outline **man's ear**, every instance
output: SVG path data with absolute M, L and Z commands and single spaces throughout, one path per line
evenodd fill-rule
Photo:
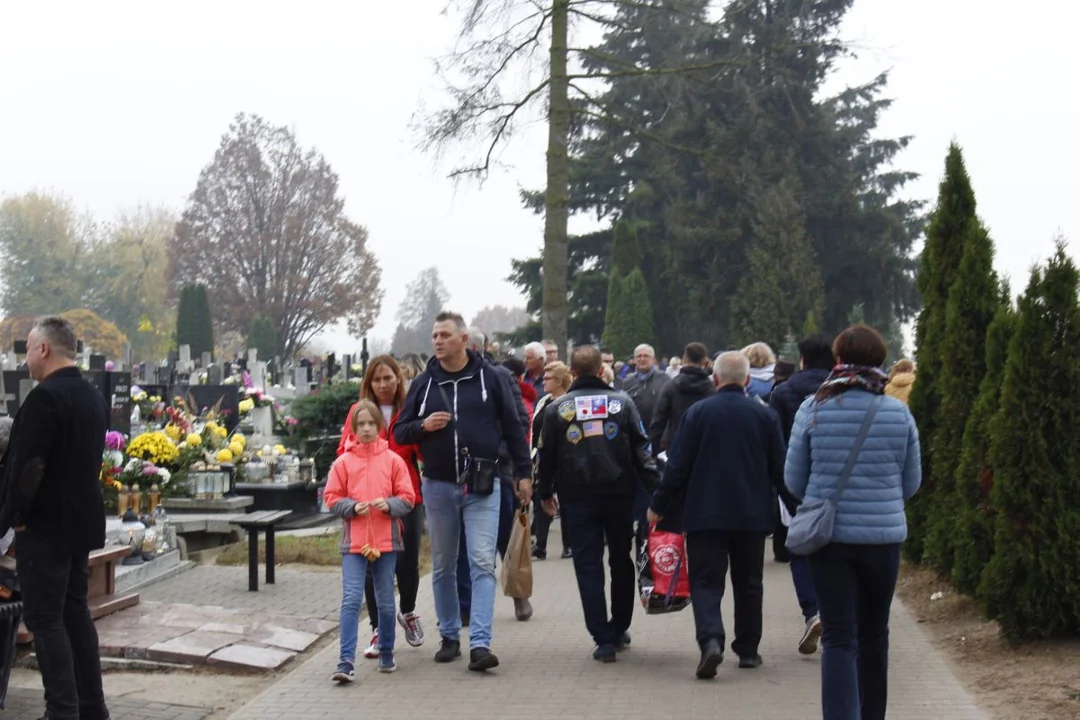
M 714 373 L 712 375 L 712 379 L 714 386 L 714 387 L 719 388 L 720 384 L 718 376 Z

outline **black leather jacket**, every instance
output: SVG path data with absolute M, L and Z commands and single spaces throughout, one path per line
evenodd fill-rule
M 557 493 L 562 501 L 585 497 L 636 494 L 640 482 L 651 493 L 659 483 L 659 475 L 652 457 L 647 435 L 636 407 L 626 394 L 612 389 L 597 377 L 581 377 L 574 382 L 569 392 L 545 408 L 541 434 L 538 445 L 538 496 L 545 501 Z

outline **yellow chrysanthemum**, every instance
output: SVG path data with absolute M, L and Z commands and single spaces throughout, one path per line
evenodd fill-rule
M 218 462 L 223 463 L 227 463 L 233 461 L 233 455 L 231 451 L 227 449 L 222 449 L 217 453 L 216 458 Z
M 145 433 L 134 438 L 129 445 L 127 451 L 130 456 L 149 461 L 160 466 L 171 464 L 176 460 L 179 454 L 178 448 L 166 433 L 158 431 Z
M 234 441 L 229 445 L 228 449 L 232 454 L 235 457 L 242 455 L 244 451 L 244 447 L 239 443 Z
M 181 437 L 182 431 L 180 427 L 174 424 L 170 424 L 165 427 L 164 431 L 168 438 L 170 438 L 175 441 L 179 441 Z
M 273 447 L 274 453 L 278 455 L 285 455 L 287 451 L 284 445 L 278 444 Z
M 239 443 L 242 448 L 246 448 L 247 444 L 247 438 L 241 432 L 236 432 L 232 437 L 232 442 Z
M 202 443 L 202 437 L 195 433 L 190 433 L 186 438 L 186 444 L 193 446 L 200 446 Z
M 226 428 L 218 426 L 214 431 L 217 436 L 218 437 L 223 439 L 228 437 L 228 432 Z
M 218 427 L 219 427 L 217 423 L 213 421 L 207 422 L 205 428 L 215 433 Z

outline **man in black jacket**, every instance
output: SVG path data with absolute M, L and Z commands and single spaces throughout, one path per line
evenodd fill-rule
M 587 629 L 597 644 L 593 657 L 603 663 L 615 662 L 615 651 L 629 645 L 629 630 L 635 601 L 635 566 L 630 554 L 633 532 L 635 494 L 642 484 L 651 491 L 659 481 L 645 430 L 636 408 L 626 395 L 607 386 L 600 377 L 603 367 L 597 348 L 583 345 L 572 352 L 571 372 L 576 378 L 568 393 L 545 409 L 538 455 L 538 493 L 549 516 L 555 513 L 554 493 L 558 493 L 561 509 L 569 530 L 573 561 Z M 611 575 L 611 615 L 609 619 L 605 597 L 603 559 L 606 539 Z
M 713 367 L 718 390 L 715 396 L 694 405 L 686 414 L 669 455 L 662 484 L 653 496 L 648 518 L 652 523 L 677 510 L 678 499 L 684 496 L 682 524 L 686 534 L 687 560 L 697 638 L 702 653 L 696 676 L 700 678 L 713 678 L 723 657 L 725 633 L 720 610 L 730 560 L 735 614 L 735 639 L 731 647 L 739 658 L 739 668 L 756 668 L 762 663 L 758 651 L 762 630 L 764 540 L 772 528 L 776 493 L 784 491 L 785 446 L 776 413 L 744 393 L 749 380 L 749 362 L 741 352 L 721 353 Z
M 418 445 L 423 461 L 422 489 L 431 543 L 433 591 L 442 642 L 434 660 L 447 664 L 460 656 L 461 619 L 456 575 L 461 528 L 464 524 L 472 579 L 472 603 L 470 621 L 470 671 L 487 671 L 500 663 L 490 649 L 496 585 L 495 562 L 501 494 L 498 457 L 505 443 L 516 481 L 512 486 L 523 506 L 532 498 L 532 465 L 526 435 L 506 379 L 479 354 L 467 349 L 468 337 L 463 319 L 459 314 L 442 312 L 438 317 L 433 329 L 434 356 L 426 369 L 412 381 L 394 432 L 397 443 Z
M 816 392 L 829 375 L 835 363 L 829 337 L 820 334 L 806 337 L 799 343 L 800 369 L 774 391 L 769 404 L 780 418 L 785 443 L 789 440 L 796 413 L 805 399 Z M 817 596 L 810 574 L 809 565 L 805 557 L 791 555 L 786 549 L 787 528 L 778 517 L 773 537 L 774 555 L 778 560 L 786 559 L 789 563 L 796 594 L 804 617 L 805 625 L 798 647 L 801 654 L 812 654 L 816 651 L 822 628 L 818 612 Z
M 16 417 L 6 461 L 6 477 L 0 519 L 0 534 L 12 526 L 16 531 L 19 581 L 24 600 L 24 622 L 32 634 L 45 691 L 46 717 L 67 720 L 102 720 L 109 717 L 102 688 L 98 636 L 88 609 L 89 552 L 105 545 L 105 509 L 99 477 L 107 423 L 107 410 L 104 396 L 84 379 L 75 364 L 76 335 L 70 322 L 54 316 L 37 321 L 28 336 L 27 365 L 38 385 L 28 394 Z
M 696 341 L 685 346 L 682 367 L 672 381 L 663 385 L 660 392 L 649 428 L 649 436 L 654 455 L 669 449 L 686 411 L 695 403 L 714 394 L 716 390 L 712 375 L 707 347 L 703 344 Z

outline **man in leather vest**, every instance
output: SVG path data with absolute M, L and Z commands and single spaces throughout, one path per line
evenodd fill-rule
M 651 493 L 660 481 L 643 424 L 635 406 L 624 393 L 612 389 L 599 378 L 603 368 L 599 350 L 588 345 L 573 350 L 571 372 L 576 378 L 568 393 L 546 407 L 539 444 L 538 491 L 545 511 L 553 516 L 557 506 L 552 496 L 557 492 L 570 535 L 572 555 L 587 628 L 597 645 L 593 658 L 605 663 L 615 662 L 615 651 L 630 644 L 629 630 L 635 601 L 635 565 L 630 554 L 634 530 L 634 502 L 639 486 L 644 485 Z M 605 581 L 603 563 L 606 540 L 611 574 L 611 615 L 609 619 L 604 592 Z

